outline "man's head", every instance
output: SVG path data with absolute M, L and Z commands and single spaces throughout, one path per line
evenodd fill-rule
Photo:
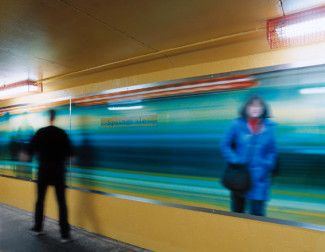
M 54 125 L 56 117 L 56 113 L 55 110 L 52 109 L 48 111 L 49 115 L 50 125 Z

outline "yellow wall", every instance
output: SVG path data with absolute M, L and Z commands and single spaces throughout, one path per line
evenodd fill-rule
M 321 252 L 325 251 L 325 233 L 316 231 L 258 221 L 174 208 L 115 198 L 72 190 L 68 190 L 68 203 L 71 224 L 82 227 L 90 231 L 132 244 L 156 251 L 229 251 L 266 252 L 270 251 L 289 252 Z M 0 202 L 30 211 L 33 211 L 34 195 L 34 183 L 1 177 L 0 178 Z M 57 213 L 52 189 L 48 193 L 46 213 L 49 217 L 57 219 Z

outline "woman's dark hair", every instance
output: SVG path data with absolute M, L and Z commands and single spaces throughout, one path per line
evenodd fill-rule
M 270 111 L 267 105 L 264 100 L 260 97 L 256 95 L 253 95 L 247 100 L 240 110 L 240 115 L 241 117 L 246 119 L 247 117 L 247 107 L 251 105 L 253 102 L 258 101 L 262 105 L 263 109 L 263 111 L 260 117 L 262 119 L 269 118 L 270 116 Z

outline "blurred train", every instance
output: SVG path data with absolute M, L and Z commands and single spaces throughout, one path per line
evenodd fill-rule
M 232 120 L 236 118 L 243 102 L 251 95 L 257 94 L 263 97 L 271 108 L 272 120 L 276 122 L 276 136 L 280 159 L 279 176 L 274 179 L 274 193 L 279 201 L 274 201 L 277 210 L 281 212 L 281 200 L 285 199 L 290 202 L 298 217 L 292 217 L 300 220 L 299 214 L 303 213 L 307 221 L 324 224 L 325 198 L 325 65 L 305 68 L 295 69 L 243 76 L 208 79 L 197 81 L 187 81 L 165 85 L 146 85 L 133 89 L 122 89 L 75 99 L 70 103 L 57 104 L 55 108 L 58 112 L 58 125 L 69 133 L 75 148 L 75 156 L 68 168 L 69 186 L 101 192 L 116 192 L 188 204 L 207 205 L 222 209 L 227 209 L 228 194 L 220 185 L 218 181 L 223 172 L 225 164 L 220 152 L 219 143 Z M 3 108 L 0 120 L 0 174 L 35 179 L 35 162 L 31 164 L 19 162 L 19 152 L 25 148 L 32 134 L 40 127 L 46 125 L 46 113 L 48 106 L 35 109 L 23 106 L 14 110 Z M 299 207 L 295 202 L 302 202 Z M 275 209 L 273 216 L 277 217 Z

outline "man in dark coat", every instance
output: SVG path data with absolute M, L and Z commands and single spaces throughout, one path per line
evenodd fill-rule
M 35 222 L 34 226 L 31 230 L 38 235 L 43 233 L 44 203 L 47 187 L 52 184 L 55 188 L 57 200 L 59 207 L 59 222 L 62 242 L 66 242 L 70 240 L 70 228 L 68 220 L 65 192 L 65 165 L 72 153 L 72 147 L 68 136 L 65 131 L 55 126 L 54 125 L 56 114 L 54 110 L 49 110 L 50 121 L 50 125 L 46 127 L 39 129 L 33 137 L 30 143 L 28 153 L 31 158 L 35 153 L 38 157 L 39 164 L 37 186 L 37 199 L 35 211 Z

